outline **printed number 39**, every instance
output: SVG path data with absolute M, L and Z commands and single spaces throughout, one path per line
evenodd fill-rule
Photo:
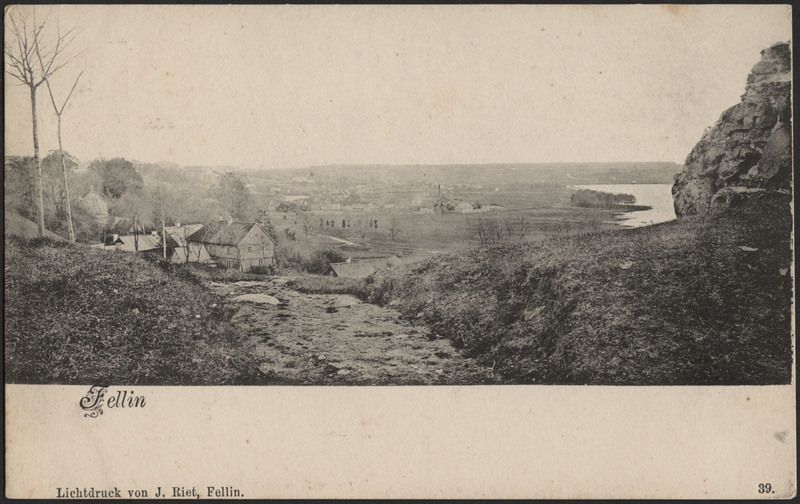
M 771 484 L 769 483 L 760 483 L 762 484 L 758 484 L 758 493 L 760 494 L 769 493 L 773 493 L 772 491 Z

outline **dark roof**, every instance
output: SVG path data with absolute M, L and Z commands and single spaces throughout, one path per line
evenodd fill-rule
M 186 246 L 186 240 L 190 235 L 203 228 L 203 224 L 185 224 L 181 226 L 167 226 L 165 229 L 169 236 L 178 244 L 177 246 Z
M 237 246 L 242 240 L 251 230 L 254 226 L 258 226 L 263 230 L 257 223 L 232 221 L 231 223 L 225 222 L 214 222 L 206 225 L 189 236 L 187 241 L 200 242 L 210 244 Z M 264 231 L 271 240 L 275 240 Z
M 328 269 L 324 274 L 327 275 L 332 269 L 338 277 L 351 278 L 364 278 L 376 272 L 376 268 L 371 264 L 367 262 L 346 262 L 342 263 L 332 263 Z
M 161 247 L 161 239 L 160 235 L 153 235 L 149 233 L 139 233 L 138 237 L 132 234 L 128 235 L 119 235 L 116 241 L 114 240 L 113 235 L 107 235 L 105 243 L 106 246 L 116 246 L 119 250 L 132 252 L 137 250 L 137 240 L 138 242 L 138 251 L 140 252 L 153 249 L 157 249 Z
M 168 248 L 173 249 L 183 246 L 181 243 L 174 238 L 168 233 L 167 232 L 167 237 L 166 244 Z M 160 239 L 161 235 L 159 235 Z

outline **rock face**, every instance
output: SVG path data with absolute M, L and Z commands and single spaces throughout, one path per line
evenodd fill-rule
M 762 59 L 753 68 L 747 80 L 746 90 L 741 102 L 725 111 L 715 125 L 707 130 L 686 159 L 682 172 L 676 175 L 672 191 L 677 217 L 704 213 L 714 208 L 737 205 L 752 194 L 773 191 L 790 191 L 792 186 L 791 67 L 791 47 L 787 42 L 776 44 L 762 51 Z

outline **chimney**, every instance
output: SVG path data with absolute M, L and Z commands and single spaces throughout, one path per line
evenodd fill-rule
M 229 216 L 227 220 L 227 224 L 230 225 L 232 224 L 233 220 L 233 218 Z
M 158 236 L 158 235 L 157 231 L 153 230 L 151 232 L 152 237 L 153 236 Z
M 352 262 L 352 258 L 351 257 L 347 257 L 346 259 L 346 263 L 350 263 Z

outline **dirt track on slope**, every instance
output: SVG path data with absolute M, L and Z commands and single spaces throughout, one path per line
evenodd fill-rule
M 303 294 L 286 287 L 287 278 L 274 278 L 264 281 L 243 281 L 231 283 L 209 282 L 208 286 L 238 308 L 231 321 L 250 335 L 255 346 L 254 356 L 262 371 L 276 377 L 280 383 L 318 385 L 365 385 L 478 384 L 491 382 L 489 369 L 479 366 L 471 359 L 465 357 L 446 340 L 431 337 L 426 329 L 412 326 L 401 319 L 395 310 L 365 303 L 350 295 L 326 294 Z

